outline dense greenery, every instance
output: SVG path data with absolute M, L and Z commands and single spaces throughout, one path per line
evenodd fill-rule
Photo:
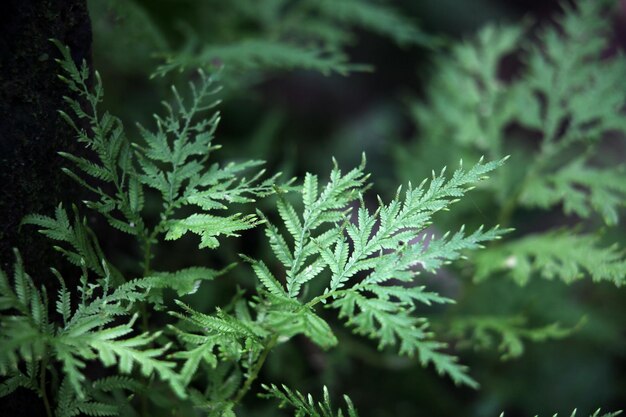
M 149 125 L 141 114 L 135 130 L 124 126 L 135 114 L 113 115 L 107 111 L 102 77 L 83 63 L 74 63 L 69 49 L 58 42 L 60 78 L 67 84 L 68 112 L 59 111 L 86 149 L 80 156 L 60 151 L 68 163 L 63 172 L 82 185 L 90 197 L 70 207 L 59 205 L 55 212 L 26 215 L 23 234 L 37 230 L 51 241 L 81 282 L 76 288 L 55 268 L 48 278 L 57 282 L 55 293 L 34 284 L 17 248 L 13 273 L 0 271 L 0 396 L 22 389 L 34 390 L 50 416 L 98 415 L 145 416 L 173 415 L 246 416 L 279 415 L 283 406 L 297 416 L 399 415 L 460 411 L 426 403 L 493 390 L 492 398 L 466 414 L 566 411 L 535 409 L 532 402 L 520 406 L 533 393 L 516 394 L 517 382 L 500 380 L 523 370 L 496 371 L 497 364 L 534 355 L 539 367 L 549 368 L 540 352 L 582 340 L 619 352 L 624 340 L 617 323 L 603 316 L 592 298 L 619 314 L 626 263 L 619 222 L 626 195 L 623 166 L 608 152 L 622 148 L 626 132 L 624 77 L 626 61 L 621 52 L 610 51 L 612 1 L 584 1 L 564 8 L 552 24 L 488 25 L 465 42 L 451 43 L 427 34 L 389 2 L 357 0 L 314 1 L 238 0 L 189 3 L 188 26 L 182 35 L 158 20 L 141 1 L 111 2 L 108 11 L 123 20 L 123 32 L 107 32 L 95 18 L 96 34 L 116 42 L 130 33 L 142 40 L 131 63 L 118 56 L 115 66 L 155 77 L 155 84 L 186 81 L 188 88 L 172 87 L 162 112 Z M 221 115 L 218 110 L 289 70 L 348 75 L 372 68 L 349 60 L 348 48 L 362 31 L 382 36 L 405 48 L 428 48 L 437 58 L 422 98 L 410 100 L 416 138 L 391 145 L 395 170 L 380 181 L 368 173 L 365 154 L 352 168 L 329 157 L 330 174 L 319 175 L 267 154 L 270 166 L 245 154 L 247 150 L 269 149 L 283 117 L 270 109 L 251 136 L 254 143 L 237 150 L 220 138 Z M 421 393 L 398 408 L 384 391 L 418 380 Z M 583 409 L 587 415 L 616 405 L 610 393 Z M 361 364 L 380 368 L 388 380 L 371 380 Z M 503 61 L 515 60 L 515 72 L 503 75 Z M 308 388 L 322 393 L 320 400 L 300 393 Z M 107 241 L 122 242 L 130 250 L 111 248 Z M 92 12 L 96 18 L 105 6 L 94 1 Z M 343 410 L 330 403 L 344 393 Z M 387 187 L 393 175 L 405 185 Z M 161 57 L 155 70 L 146 56 Z M 105 220 L 106 227 L 93 221 L 95 213 Z M 582 301 L 576 291 L 594 295 Z M 569 413 L 579 404 L 565 404 Z

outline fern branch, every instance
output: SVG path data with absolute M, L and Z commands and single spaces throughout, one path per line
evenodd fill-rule
M 567 283 L 571 283 L 588 275 L 594 282 L 609 281 L 618 286 L 622 285 L 626 276 L 626 258 L 623 251 L 616 244 L 608 247 L 603 247 L 598 244 L 598 237 L 590 235 L 569 233 L 565 231 L 558 231 L 541 234 L 531 235 L 491 248 L 476 255 L 474 259 L 476 270 L 474 277 L 476 281 L 485 280 L 496 272 L 503 271 L 509 275 L 521 285 L 526 284 L 535 273 L 546 279 L 552 279 L 557 278 Z
M 485 231 L 480 229 L 467 236 L 462 229 L 454 235 L 428 239 L 422 232 L 430 224 L 432 215 L 454 203 L 478 181 L 505 161 L 483 163 L 482 159 L 467 171 L 459 167 L 448 180 L 443 169 L 439 175 L 434 173 L 430 182 L 425 181 L 415 188 L 409 185 L 401 199 L 399 189 L 395 199 L 387 204 L 380 202 L 377 211 L 371 214 L 362 201 L 366 178 L 363 165 L 343 175 L 335 165 L 328 183 L 320 191 L 317 176 L 306 174 L 302 188 L 303 210 L 302 218 L 284 197 L 279 196 L 278 211 L 290 236 L 286 239 L 276 227 L 268 223 L 266 230 L 270 245 L 286 271 L 286 291 L 263 262 L 250 260 L 254 271 L 268 293 L 262 295 L 266 301 L 261 304 L 265 325 L 288 338 L 299 332 L 311 337 L 314 342 L 324 347 L 334 346 L 336 339 L 326 322 L 312 311 L 315 306 L 330 300 L 328 306 L 339 309 L 339 316 L 348 320 L 348 324 L 357 333 L 378 339 L 380 348 L 398 344 L 400 354 L 410 355 L 417 354 L 423 364 L 433 363 L 439 373 L 450 375 L 455 382 L 477 387 L 476 382 L 466 375 L 466 369 L 456 363 L 456 358 L 440 352 L 444 344 L 433 341 L 427 320 L 413 315 L 416 303 L 446 303 L 450 300 L 410 284 L 419 272 L 418 266 L 432 272 L 446 263 L 460 258 L 462 251 L 481 247 L 481 243 L 497 239 L 504 231 L 496 229 Z M 297 300 L 302 286 L 325 270 L 330 272 L 330 283 L 322 294 L 313 296 L 307 303 Z M 350 205 L 360 201 L 355 223 L 349 221 Z M 358 274 L 362 278 L 353 283 Z

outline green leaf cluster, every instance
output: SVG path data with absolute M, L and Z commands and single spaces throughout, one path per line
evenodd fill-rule
M 486 25 L 474 35 L 456 43 L 438 56 L 423 99 L 414 101 L 410 110 L 419 134 L 409 149 L 397 147 L 396 158 L 400 177 L 411 179 L 422 173 L 418 167 L 449 163 L 452 158 L 486 155 L 494 161 L 511 153 L 511 158 L 480 191 L 475 202 L 451 213 L 451 225 L 465 223 L 468 218 L 483 219 L 487 212 L 496 213 L 500 224 L 518 230 L 470 258 L 472 266 L 450 272 L 461 281 L 497 286 L 504 275 L 522 286 L 530 286 L 538 277 L 573 284 L 586 278 L 594 282 L 608 282 L 620 287 L 626 276 L 626 253 L 614 239 L 619 236 L 619 223 L 626 201 L 623 163 L 611 155 L 613 149 L 620 147 L 626 135 L 623 113 L 626 103 L 623 81 L 626 65 L 623 51 L 611 49 L 611 19 L 614 15 L 616 3 L 609 1 L 580 1 L 573 5 L 563 2 L 560 11 L 550 24 L 542 24 L 529 20 L 523 23 Z M 526 288 L 528 303 L 508 305 L 504 302 L 483 305 L 477 312 L 468 296 L 444 322 L 448 337 L 459 342 L 457 346 L 497 346 L 509 358 L 522 351 L 522 339 L 539 341 L 564 335 L 562 324 L 551 322 L 529 326 L 530 322 L 555 320 L 546 310 L 529 320 L 532 289 Z M 503 342 L 495 343 L 491 335 L 497 335 Z
M 362 198 L 367 179 L 362 166 L 343 174 L 335 166 L 327 184 L 321 187 L 317 176 L 307 173 L 302 189 L 303 211 L 300 216 L 294 206 L 284 198 L 279 198 L 277 209 L 289 235 L 284 235 L 268 221 L 266 231 L 270 246 L 283 267 L 285 282 L 281 283 L 262 261 L 251 261 L 254 270 L 267 293 L 268 317 L 272 326 L 288 326 L 285 336 L 303 332 L 324 348 L 337 343 L 328 324 L 311 309 L 320 303 L 337 310 L 354 332 L 376 339 L 380 348 L 396 345 L 400 354 L 418 357 L 423 364 L 432 363 L 439 373 L 448 375 L 457 383 L 476 385 L 455 358 L 440 351 L 445 345 L 434 340 L 426 318 L 414 315 L 416 304 L 428 305 L 453 302 L 415 283 L 415 277 L 423 270 L 434 271 L 444 264 L 460 258 L 463 251 L 481 247 L 481 243 L 499 238 L 503 232 L 497 228 L 485 231 L 481 228 L 467 235 L 462 229 L 451 235 L 435 236 L 425 232 L 434 213 L 443 210 L 463 196 L 473 183 L 485 178 L 485 174 L 496 168 L 502 161 L 485 163 L 481 161 L 469 170 L 459 168 L 447 179 L 444 170 L 416 187 L 409 185 L 402 195 L 400 188 L 395 199 L 386 204 L 379 200 L 377 209 L 371 213 Z M 325 282 L 321 294 L 313 296 L 302 289 L 314 280 Z
M 326 351 L 341 344 L 348 331 L 372 340 L 379 350 L 404 357 L 407 364 L 429 366 L 458 385 L 480 386 L 456 355 L 454 347 L 497 348 L 504 360 L 521 356 L 525 343 L 564 338 L 579 328 L 557 324 L 536 325 L 524 315 L 464 314 L 463 305 L 422 277 L 446 271 L 472 285 L 506 274 L 523 286 L 537 276 L 571 283 L 586 277 L 621 285 L 626 273 L 624 253 L 617 245 L 607 246 L 602 237 L 587 231 L 597 216 L 608 228 L 617 225 L 626 190 L 621 180 L 623 168 L 597 158 L 599 148 L 608 135 L 626 132 L 621 112 L 626 98 L 619 88 L 625 65 L 622 55 L 606 56 L 605 2 L 583 2 L 563 14 L 554 27 L 541 28 L 530 38 L 526 26 L 490 26 L 443 57 L 425 100 L 414 104 L 415 118 L 426 138 L 414 149 L 428 156 L 441 151 L 440 140 L 450 140 L 449 154 L 477 162 L 435 172 L 417 185 L 409 182 L 388 199 L 368 195 L 371 182 L 364 164 L 342 171 L 335 160 L 327 180 L 309 171 L 298 185 L 279 183 L 278 174 L 266 176 L 259 160 L 212 162 L 220 116 L 216 110 L 221 65 L 247 74 L 251 69 L 298 68 L 344 73 L 360 68 L 348 62 L 344 52 L 355 26 L 390 38 L 402 46 L 433 45 L 433 40 L 385 2 L 358 0 L 238 0 L 201 5 L 220 11 L 213 18 L 247 30 L 219 34 L 208 43 L 201 33 L 187 36 L 178 52 L 166 51 L 166 62 L 156 73 L 200 67 L 185 94 L 172 87 L 173 100 L 150 128 L 139 125 L 135 134 L 126 130 L 121 119 L 101 110 L 104 92 L 99 74 L 73 62 L 69 49 L 58 43 L 69 111 L 61 113 L 87 151 L 80 155 L 61 153 L 71 167 L 63 170 L 91 193 L 68 212 L 61 204 L 52 215 L 31 214 L 22 221 L 50 239 L 78 278 L 79 286 L 70 289 L 59 270 L 50 271 L 59 288 L 51 298 L 45 286 L 36 287 L 17 252 L 12 280 L 0 270 L 0 397 L 22 388 L 33 390 L 43 401 L 48 416 L 107 415 L 137 416 L 163 410 L 179 415 L 236 416 L 274 351 L 298 337 Z M 236 237 L 261 225 L 265 234 L 269 256 L 240 254 L 254 283 L 236 291 L 229 303 L 208 307 L 189 297 L 211 281 L 230 272 L 234 264 L 218 270 L 201 264 L 160 272 L 155 254 L 165 241 L 175 241 L 190 233 L 199 236 L 199 249 L 218 249 L 225 237 Z M 345 395 L 346 409 L 335 409 L 325 387 L 322 402 L 289 387 L 264 384 L 262 397 L 274 399 L 301 417 L 357 417 L 356 409 Z M 85 215 L 85 208 L 101 215 L 109 226 L 132 238 L 137 248 L 131 268 L 116 267 L 107 257 Z M 576 216 L 579 227 L 512 235 L 519 210 L 550 210 Z M 501 227 L 464 226 L 462 204 L 473 199 L 465 194 L 477 186 L 500 211 Z M 508 78 L 501 76 L 502 61 L 516 52 L 521 58 L 520 73 Z M 541 139 L 535 150 L 516 138 L 508 139 L 513 126 Z M 151 19 L 138 3 L 129 2 L 127 12 L 151 26 Z M 156 43 L 168 48 L 157 27 L 148 28 Z M 258 204 L 261 198 L 275 199 L 275 211 Z M 414 164 L 414 154 L 406 153 L 398 160 Z M 432 313 L 443 313 L 453 318 L 435 321 Z M 440 222 L 439 214 L 462 202 Z M 111 373 L 96 378 L 101 366 Z M 465 254 L 482 249 L 468 261 Z
M 97 162 L 62 152 L 83 174 L 108 184 L 108 188 L 90 185 L 71 169 L 65 169 L 66 173 L 93 192 L 97 199 L 84 202 L 87 206 L 103 215 L 112 227 L 137 237 L 145 253 L 150 254 L 150 246 L 156 243 L 159 236 L 165 234 L 165 240 L 176 240 L 189 231 L 200 235 L 203 247 L 217 248 L 219 235 L 233 236 L 256 225 L 258 221 L 254 215 L 216 215 L 211 212 L 228 208 L 225 203 L 253 203 L 254 198 L 272 193 L 276 177 L 261 179 L 265 171 L 260 170 L 249 178 L 243 177 L 242 172 L 260 166 L 261 161 L 232 162 L 224 166 L 207 163 L 211 153 L 220 147 L 211 145 L 219 120 L 219 113 L 215 113 L 209 118 L 198 118 L 199 114 L 211 109 L 218 103 L 211 99 L 219 89 L 214 86 L 214 79 L 199 71 L 198 82 L 189 84 L 191 96 L 188 105 L 176 88 L 172 88 L 174 104 L 163 103 L 166 109 L 166 116 L 155 115 L 156 131 L 138 126 L 143 141 L 135 143 L 126 138 L 121 120 L 105 112 L 100 117 L 98 108 L 103 96 L 102 83 L 96 71 L 93 94 L 88 85 L 89 72 L 84 61 L 80 68 L 72 61 L 69 50 L 58 43 L 64 58 L 60 63 L 66 74 L 60 77 L 67 83 L 70 90 L 87 101 L 87 109 L 76 99 L 66 98 L 74 113 L 73 118 L 65 113 L 60 113 L 76 130 L 78 140 L 94 151 Z M 155 190 L 160 197 L 163 209 L 155 225 L 147 224 L 142 214 L 147 190 Z M 176 216 L 177 210 L 192 205 L 203 210 L 182 218 Z M 89 131 L 81 127 L 83 122 L 88 124 Z M 149 263 L 150 257 L 143 260 L 146 267 Z
M 286 0 L 236 0 L 225 2 L 211 0 L 198 4 L 189 4 L 193 15 L 180 40 L 168 35 L 168 28 L 150 17 L 150 6 L 134 1 L 126 2 L 115 1 L 106 6 L 115 16 L 119 16 L 116 29 L 126 31 L 126 35 L 135 37 L 154 46 L 162 62 L 153 74 L 163 76 L 173 71 L 201 68 L 211 71 L 224 66 L 229 73 L 244 76 L 255 70 L 296 69 L 310 70 L 328 74 L 336 73 L 343 74 L 370 68 L 366 65 L 351 63 L 345 49 L 355 43 L 357 30 L 366 31 L 388 39 L 403 47 L 413 46 L 430 47 L 438 43 L 437 39 L 421 30 L 415 22 L 405 16 L 391 4 L 374 0 L 340 0 L 336 1 Z M 92 8 L 101 9 L 105 7 L 94 2 Z M 115 39 L 115 33 L 108 34 Z M 128 47 L 139 49 L 136 45 Z
M 617 226 L 626 198 L 623 166 L 616 161 L 599 159 L 599 154 L 613 137 L 623 138 L 626 133 L 622 112 L 626 103 L 626 95 L 621 87 L 626 61 L 620 51 L 604 56 L 610 41 L 610 27 L 606 24 L 611 2 L 582 1 L 574 7 L 563 4 L 563 11 L 554 24 L 532 30 L 530 25 L 488 25 L 473 38 L 453 46 L 448 55 L 440 57 L 438 70 L 431 80 L 427 100 L 414 102 L 413 113 L 422 137 L 412 153 L 398 154 L 400 165 L 414 164 L 419 153 L 440 160 L 435 144 L 452 139 L 453 153 L 465 155 L 485 154 L 494 160 L 513 153 L 512 161 L 496 173 L 488 191 L 503 225 L 516 225 L 516 212 L 538 209 L 573 215 L 581 225 L 590 224 L 598 218 L 610 227 Z M 605 247 L 597 236 L 571 228 L 557 232 L 548 230 L 494 247 L 482 253 L 475 279 L 483 280 L 501 268 L 509 268 L 519 284 L 527 282 L 534 276 L 557 277 L 568 283 L 578 279 L 584 271 L 595 280 L 609 280 L 618 284 L 624 279 L 623 252 L 613 247 Z M 518 68 L 503 74 L 503 61 L 518 58 Z M 538 146 L 528 146 L 539 138 Z
M 12 283 L 4 272 L 0 271 L 0 308 L 3 313 L 0 317 L 0 326 L 3 330 L 1 339 L 0 372 L 7 378 L 2 385 L 2 396 L 7 395 L 19 387 L 33 389 L 50 407 L 45 380 L 49 368 L 61 372 L 55 379 L 61 381 L 55 399 L 58 417 L 76 415 L 80 412 L 90 415 L 117 415 L 117 407 L 111 398 L 108 402 L 102 402 L 97 399 L 109 392 L 134 388 L 136 384 L 133 380 L 122 377 L 111 377 L 88 383 L 84 372 L 88 363 L 97 360 L 107 367 L 115 366 L 120 374 L 132 375 L 135 371 L 145 376 L 157 375 L 169 384 L 172 390 L 182 398 L 187 397 L 180 378 L 174 369 L 175 363 L 163 357 L 169 346 L 154 347 L 152 342 L 160 336 L 159 332 L 136 334 L 133 327 L 138 315 L 128 318 L 133 304 L 144 297 L 145 293 L 137 282 L 130 282 L 113 289 L 109 288 L 110 278 L 107 274 L 100 285 L 87 282 L 87 266 L 83 265 L 82 287 L 79 300 L 74 300 L 59 272 L 53 270 L 61 285 L 57 293 L 54 311 L 59 317 L 58 321 L 49 316 L 48 299 L 45 287 L 37 288 L 26 272 L 20 256 L 17 252 Z

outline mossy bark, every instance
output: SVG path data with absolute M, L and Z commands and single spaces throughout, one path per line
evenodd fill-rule
M 44 285 L 50 289 L 55 287 L 48 267 L 58 265 L 50 243 L 32 230 L 19 231 L 19 224 L 24 215 L 31 213 L 51 214 L 59 201 L 75 200 L 78 189 L 71 179 L 61 173 L 60 168 L 65 163 L 57 154 L 59 150 L 76 152 L 77 146 L 73 132 L 58 116 L 58 110 L 65 107 L 63 96 L 68 95 L 67 87 L 58 78 L 59 67 L 55 60 L 60 55 L 49 39 L 54 38 L 70 46 L 76 61 L 91 60 L 92 35 L 86 0 L 3 0 L 0 5 L 0 266 L 7 274 L 12 272 L 14 257 L 12 248 L 18 248 L 24 259 L 27 270 L 37 285 Z M 0 414 L 9 416 L 34 416 L 45 415 L 41 399 L 25 390 L 19 390 L 1 401 Z

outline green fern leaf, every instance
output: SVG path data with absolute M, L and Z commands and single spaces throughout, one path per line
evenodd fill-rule
M 562 202 L 564 213 L 569 214 L 573 213 L 583 218 L 588 218 L 594 210 L 601 214 L 606 224 L 615 226 L 618 222 L 618 209 L 626 204 L 626 184 L 623 180 L 625 173 L 623 167 L 615 169 L 599 169 L 587 166 L 584 159 L 578 159 L 571 162 L 566 166 L 550 175 L 535 177 L 528 183 L 520 197 L 520 202 L 526 206 L 547 209 Z
M 287 292 L 262 261 L 251 261 L 254 270 L 268 293 L 263 293 L 258 308 L 262 310 L 263 324 L 287 339 L 296 334 L 305 334 L 325 349 L 337 343 L 326 322 L 314 314 L 313 307 L 323 302 L 339 310 L 339 314 L 356 333 L 378 339 L 380 348 L 397 344 L 400 355 L 417 355 L 423 364 L 432 363 L 438 372 L 450 375 L 456 383 L 477 386 L 476 382 L 466 375 L 466 368 L 456 363 L 456 358 L 437 351 L 445 345 L 434 341 L 426 319 L 414 316 L 415 304 L 447 303 L 451 301 L 412 283 L 419 272 L 418 266 L 432 272 L 446 263 L 459 259 L 463 251 L 480 248 L 482 243 L 497 239 L 506 231 L 495 229 L 485 231 L 481 228 L 467 236 L 462 229 L 454 235 L 428 239 L 422 232 L 430 224 L 432 215 L 454 203 L 503 161 L 485 163 L 481 160 L 468 170 L 458 168 L 448 180 L 444 171 L 415 188 L 409 185 L 402 199 L 399 190 L 397 197 L 388 204 L 380 202 L 378 210 L 372 214 L 364 205 L 361 195 L 366 188 L 367 175 L 363 171 L 363 165 L 343 175 L 335 165 L 329 183 L 318 191 L 317 178 L 309 174 L 302 189 L 304 210 L 301 218 L 293 206 L 281 197 L 277 203 L 279 213 L 291 237 L 291 243 L 272 225 L 268 224 L 266 233 L 273 250 L 285 269 Z M 303 285 L 320 276 L 325 270 L 330 274 L 329 284 L 322 294 L 315 296 L 308 301 L 298 299 Z M 355 223 L 348 221 L 351 204 L 360 203 Z M 401 284 L 390 284 L 397 279 Z
M 265 288 L 268 291 L 272 294 L 279 296 L 285 296 L 286 293 L 283 287 L 280 283 L 274 276 L 268 268 L 262 261 L 258 261 L 247 258 L 246 260 L 250 262 L 255 273 L 259 280 Z
M 314 2 L 314 6 L 322 13 L 332 19 L 362 28 L 389 38 L 402 46 L 416 45 L 432 47 L 436 40 L 419 29 L 415 24 L 388 5 L 372 2 L 353 0 L 322 0 Z
M 328 389 L 324 386 L 323 401 L 316 402 L 311 395 L 305 396 L 298 391 L 292 390 L 283 385 L 282 389 L 274 385 L 262 385 L 266 392 L 260 395 L 262 398 L 278 400 L 281 408 L 288 407 L 295 409 L 295 415 L 301 417 L 359 417 L 357 412 L 348 396 L 344 396 L 344 400 L 347 405 L 347 414 L 341 409 L 335 411 L 332 406 Z
M 148 277 L 144 277 L 135 281 L 136 285 L 143 288 L 151 289 L 170 288 L 176 291 L 179 296 L 191 294 L 195 292 L 202 281 L 210 281 L 222 275 L 235 265 L 232 265 L 220 271 L 202 267 L 192 267 L 181 269 L 175 272 L 154 272 Z
M 166 62 L 158 67 L 154 75 L 162 76 L 174 70 L 182 71 L 188 68 L 210 68 L 217 62 L 241 70 L 247 70 L 261 68 L 268 68 L 293 69 L 298 68 L 318 71 L 324 74 L 336 73 L 346 74 L 360 67 L 349 64 L 345 55 L 336 51 L 312 47 L 303 47 L 282 41 L 270 39 L 246 39 L 235 43 L 206 46 L 199 52 L 192 52 L 195 46 L 192 42 L 187 45 L 187 49 L 167 57 Z
M 515 241 L 508 242 L 479 253 L 475 256 L 476 270 L 474 277 L 475 281 L 482 281 L 496 272 L 503 271 L 509 275 L 517 282 L 522 285 L 527 283 L 535 273 L 546 279 L 552 279 L 557 278 L 567 283 L 571 283 L 588 275 L 595 281 L 609 281 L 619 286 L 623 283 L 626 276 L 626 260 L 623 252 L 615 245 L 608 247 L 603 247 L 598 244 L 598 238 L 590 235 L 576 234 L 565 231 L 560 231 L 527 236 Z
M 571 328 L 565 328 L 558 323 L 552 323 L 544 326 L 531 328 L 527 324 L 527 319 L 522 316 L 463 316 L 452 321 L 449 332 L 452 337 L 463 340 L 459 344 L 470 346 L 477 351 L 491 348 L 497 345 L 497 349 L 501 352 L 501 360 L 507 360 L 521 356 L 524 351 L 524 340 L 538 342 L 565 338 L 573 333 L 579 326 Z M 499 344 L 495 339 L 499 338 Z
M 38 389 L 36 383 L 31 379 L 20 373 L 13 374 L 9 374 L 7 378 L 0 384 L 0 398 L 4 397 L 9 395 L 19 388 L 26 388 L 36 392 Z
M 54 218 L 41 215 L 28 215 L 23 218 L 22 224 L 31 225 L 40 227 L 39 232 L 49 238 L 66 244 L 67 248 L 56 247 L 70 262 L 79 267 L 84 264 L 87 268 L 103 278 L 110 274 L 115 282 L 123 282 L 124 280 L 120 273 L 109 263 L 105 261 L 104 265 L 102 261 L 105 257 L 93 232 L 87 225 L 85 219 L 81 219 L 78 213 L 76 206 L 73 206 L 74 216 L 73 222 L 70 221 L 66 211 L 60 204 L 56 209 Z
M 201 237 L 200 248 L 215 248 L 219 246 L 218 236 L 222 235 L 229 236 L 239 236 L 238 232 L 252 228 L 260 223 L 259 219 L 254 215 L 249 215 L 243 216 L 238 214 L 226 217 L 220 217 L 207 214 L 194 214 L 184 219 L 176 220 L 172 220 L 168 223 L 167 228 L 166 240 L 174 240 L 178 239 L 187 232 L 191 232 L 197 234 Z

